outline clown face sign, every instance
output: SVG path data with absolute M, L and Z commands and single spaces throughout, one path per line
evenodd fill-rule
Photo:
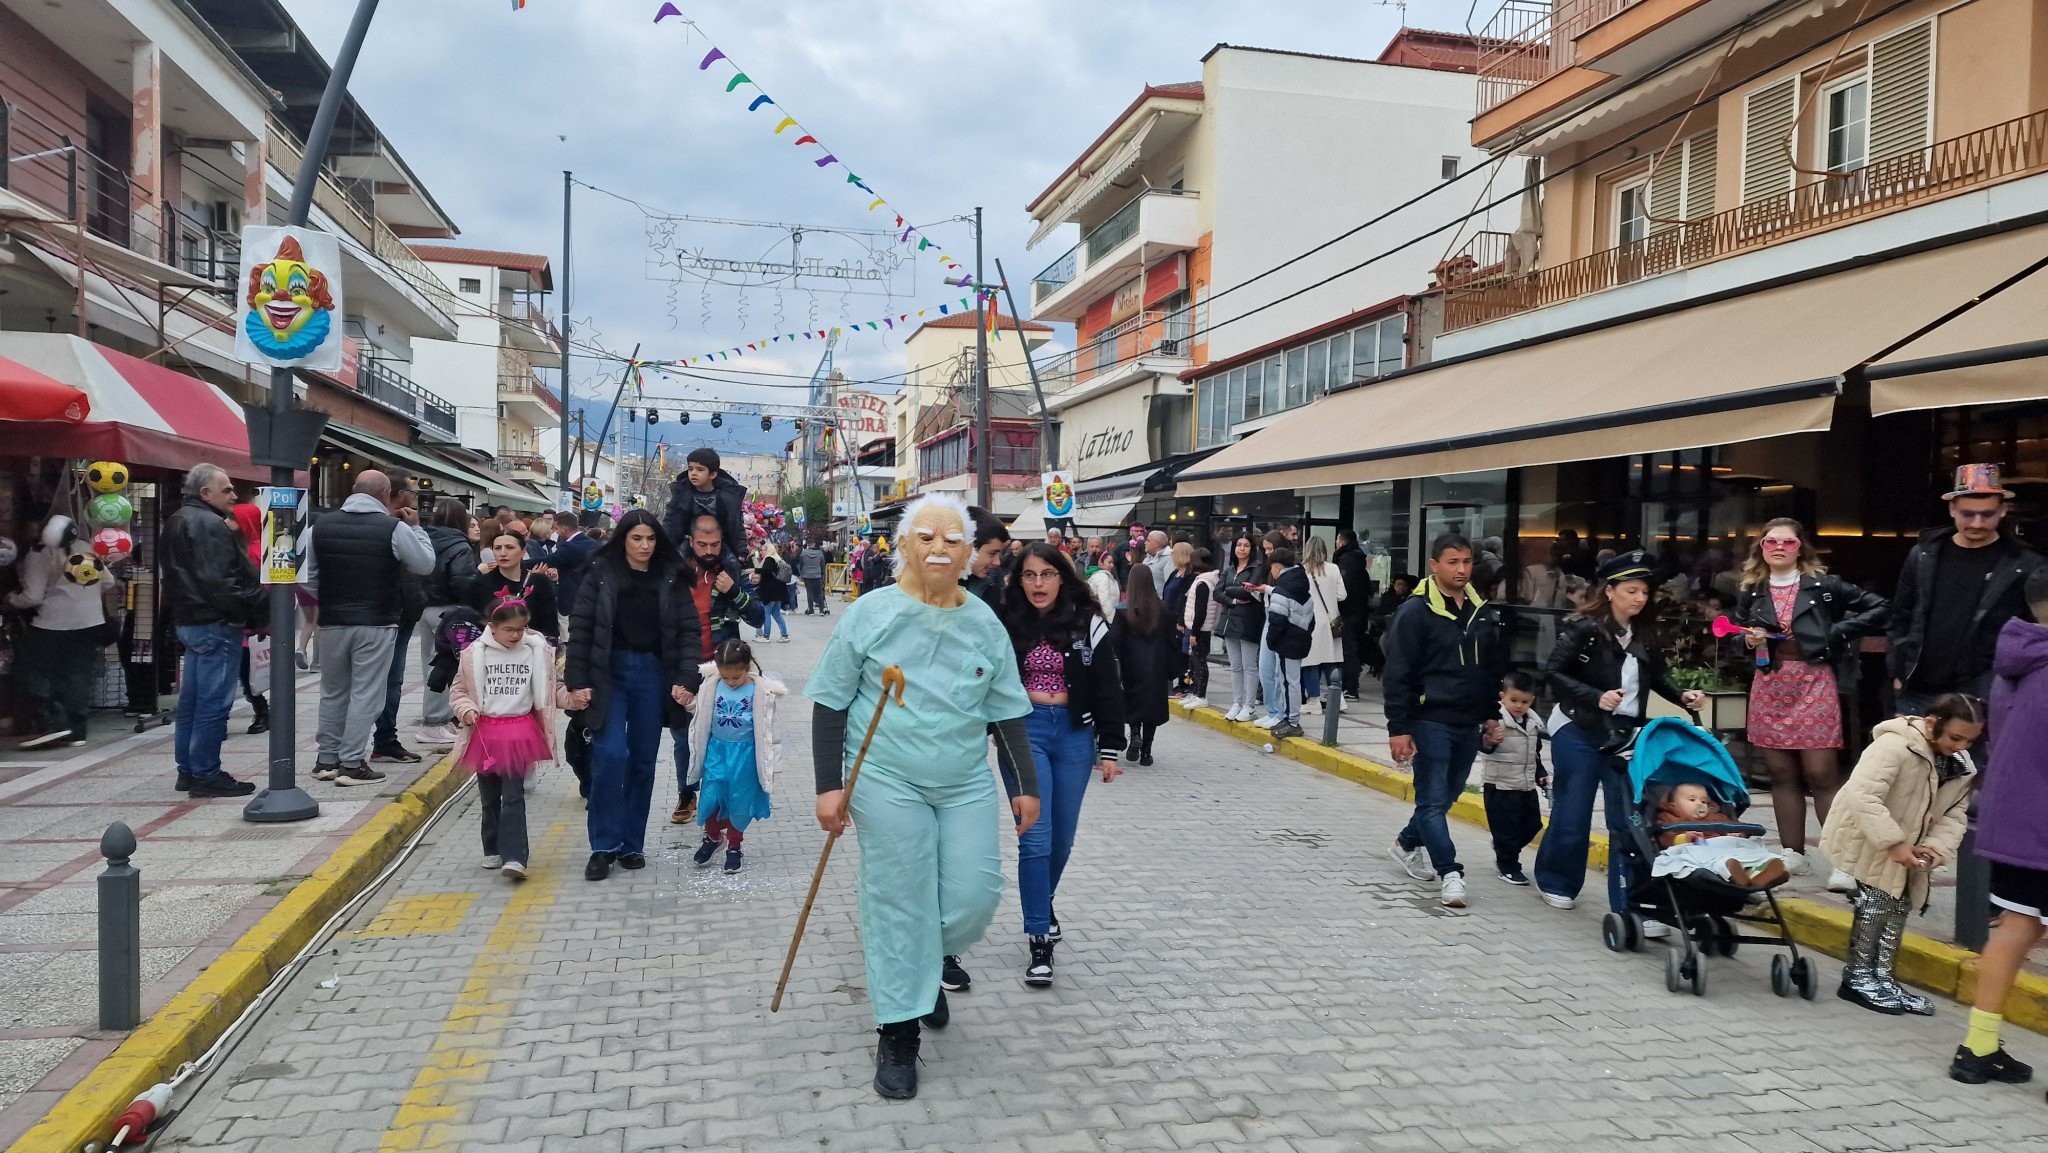
M 339 272 L 340 256 L 338 241 L 331 235 L 304 228 L 252 227 L 244 230 L 240 306 L 236 337 L 238 357 L 247 363 L 268 367 L 296 367 L 331 372 L 341 367 L 343 302 Z

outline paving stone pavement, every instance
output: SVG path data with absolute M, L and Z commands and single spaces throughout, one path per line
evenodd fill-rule
M 952 998 L 952 1027 L 927 1034 L 920 1097 L 887 1103 L 871 1093 L 872 1039 L 852 901 L 857 835 L 836 854 L 781 1014 L 767 1005 L 822 836 L 809 815 L 807 708 L 784 712 L 793 756 L 771 819 L 749 831 L 746 870 L 734 878 L 690 865 L 696 832 L 666 824 L 667 785 L 658 788 L 647 870 L 584 882 L 582 811 L 565 770 L 541 775 L 530 804 L 538 858 L 524 887 L 480 869 L 473 793 L 465 794 L 400 876 L 292 987 L 156 1145 L 167 1150 L 449 1150 L 616 1153 L 644 1150 L 1273 1150 L 1608 1150 L 1674 1141 L 1715 1153 L 1877 1150 L 2048 1150 L 2039 1087 L 1962 1087 L 1944 1077 L 1963 1012 L 1945 1004 L 1934 1020 L 1877 1017 L 1832 999 L 1836 963 L 1823 959 L 1823 999 L 1811 1004 L 1770 995 L 1765 949 L 1713 964 L 1706 998 L 1665 993 L 1659 956 L 1606 954 L 1593 907 L 1560 913 L 1486 875 L 1474 878 L 1472 907 L 1454 914 L 1388 862 L 1383 849 L 1407 814 L 1394 800 L 1182 722 L 1165 727 L 1157 766 L 1093 788 L 1059 902 L 1066 935 L 1053 988 L 1027 989 L 1015 896 L 968 961 L 975 987 Z M 797 687 L 822 646 L 825 622 L 797 617 L 795 643 L 763 647 L 764 661 Z M 2021 1059 L 2048 1063 L 2048 1042 L 2023 1033 L 2008 1042 Z M 1483 833 L 1458 828 L 1468 858 L 1484 860 Z

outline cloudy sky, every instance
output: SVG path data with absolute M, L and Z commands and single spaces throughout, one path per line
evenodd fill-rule
M 858 230 L 882 224 L 837 167 L 821 171 L 772 133 L 775 110 L 746 111 L 751 91 L 724 92 L 730 69 L 696 67 L 714 44 L 896 208 L 962 260 L 972 260 L 971 229 L 950 219 L 984 206 L 990 274 L 1000 257 L 1022 302 L 1031 276 L 1073 242 L 1055 237 L 1028 252 L 1025 207 L 1146 84 L 1199 79 L 1201 55 L 1218 42 L 1372 57 L 1401 25 L 1397 8 L 1364 0 L 997 0 L 975 3 L 922 0 L 675 0 L 692 24 L 651 22 L 660 0 L 524 0 L 439 0 L 381 5 L 351 90 L 462 230 L 462 244 L 560 255 L 561 172 L 662 213 Z M 644 358 L 682 358 L 806 326 L 861 321 L 958 299 L 929 253 L 891 277 L 891 296 L 710 287 L 649 277 L 650 220 L 642 208 L 585 187 L 576 190 L 573 307 L 579 335 L 622 353 L 640 342 Z M 650 379 L 649 394 L 707 413 L 718 401 L 797 401 L 819 350 L 800 342 L 795 354 L 749 355 L 713 380 Z M 673 243 L 739 261 L 784 259 L 788 248 L 775 231 L 680 223 Z M 852 379 L 880 381 L 908 366 L 898 333 L 844 340 L 837 361 Z M 354 5 L 343 0 L 285 0 L 318 47 L 331 57 Z M 1470 8 L 1457 0 L 1411 0 L 1406 19 L 1413 26 L 1464 30 Z M 862 254 L 858 239 L 824 231 L 808 239 L 805 252 L 833 262 Z M 593 394 L 612 367 L 586 358 L 573 371 L 575 392 Z M 1499 5 L 1479 0 L 1478 25 Z M 731 444 L 750 441 L 727 424 Z

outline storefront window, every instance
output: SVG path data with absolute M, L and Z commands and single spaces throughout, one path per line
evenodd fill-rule
M 1475 564 L 1472 583 L 1487 599 L 1499 599 L 1511 584 L 1509 569 L 1512 558 L 1505 542 L 1509 532 L 1508 473 L 1505 469 L 1422 479 L 1423 545 L 1426 553 L 1431 541 L 1444 532 L 1461 534 L 1473 543 Z
M 1327 342 L 1318 342 L 1307 349 L 1307 358 L 1308 396 L 1312 398 L 1322 396 L 1328 390 L 1329 347 Z
M 1408 506 L 1411 482 L 1399 481 L 1354 486 L 1351 526 L 1357 533 L 1368 559 L 1368 571 L 1381 591 L 1389 588 L 1394 573 L 1414 573 L 1407 547 Z
M 1278 412 L 1285 407 L 1282 397 L 1283 379 L 1285 372 L 1285 357 L 1278 355 L 1267 358 L 1264 364 L 1263 385 L 1264 411 L 1268 413 Z
M 1328 388 L 1336 388 L 1348 383 L 1352 378 L 1350 366 L 1352 336 L 1349 332 L 1336 335 L 1330 340 L 1328 357 L 1329 369 Z
M 1284 406 L 1291 408 L 1306 403 L 1307 373 L 1307 349 L 1293 349 L 1286 354 L 1286 385 Z

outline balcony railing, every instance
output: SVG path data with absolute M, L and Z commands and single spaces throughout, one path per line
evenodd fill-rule
M 1146 198 L 1153 196 L 1191 197 L 1197 195 L 1193 191 L 1169 189 L 1148 189 L 1134 196 L 1107 219 L 1084 235 L 1080 242 L 1033 278 L 1034 303 L 1042 301 L 1075 279 L 1084 265 L 1094 265 L 1136 235 L 1141 228 L 1143 207 Z
M 461 302 L 412 250 L 384 224 L 373 219 L 371 223 L 373 240 L 371 251 L 403 280 L 432 303 L 450 321 L 464 309 Z
M 529 372 L 523 375 L 501 373 L 498 379 L 499 394 L 503 397 L 509 394 L 515 398 L 531 399 L 558 418 L 562 415 L 562 406 L 558 397 L 539 379 Z
M 1039 368 L 1045 387 L 1056 390 L 1074 386 L 1142 357 L 1187 358 L 1192 327 L 1192 309 L 1141 312 L 1098 333 L 1082 347 L 1054 358 Z
M 502 451 L 494 456 L 494 467 L 501 472 L 529 472 L 547 476 L 552 475 L 552 471 L 546 458 L 537 453 L 527 452 L 510 452 Z
M 2042 110 L 1844 174 L 1835 175 L 1713 215 L 1665 228 L 1641 240 L 1523 275 L 1500 277 L 1450 291 L 1445 300 L 1446 331 L 1474 326 L 1680 269 L 1691 267 L 2048 168 L 2048 110 Z
M 1507 0 L 1481 33 L 1477 111 L 1482 114 L 1577 62 L 1576 39 L 1588 30 L 1635 5 L 1642 0 Z
M 362 363 L 358 376 L 358 390 L 362 395 L 406 415 L 421 426 L 433 429 L 452 437 L 457 433 L 455 408 L 447 401 L 419 386 L 390 362 L 382 359 L 366 358 Z

